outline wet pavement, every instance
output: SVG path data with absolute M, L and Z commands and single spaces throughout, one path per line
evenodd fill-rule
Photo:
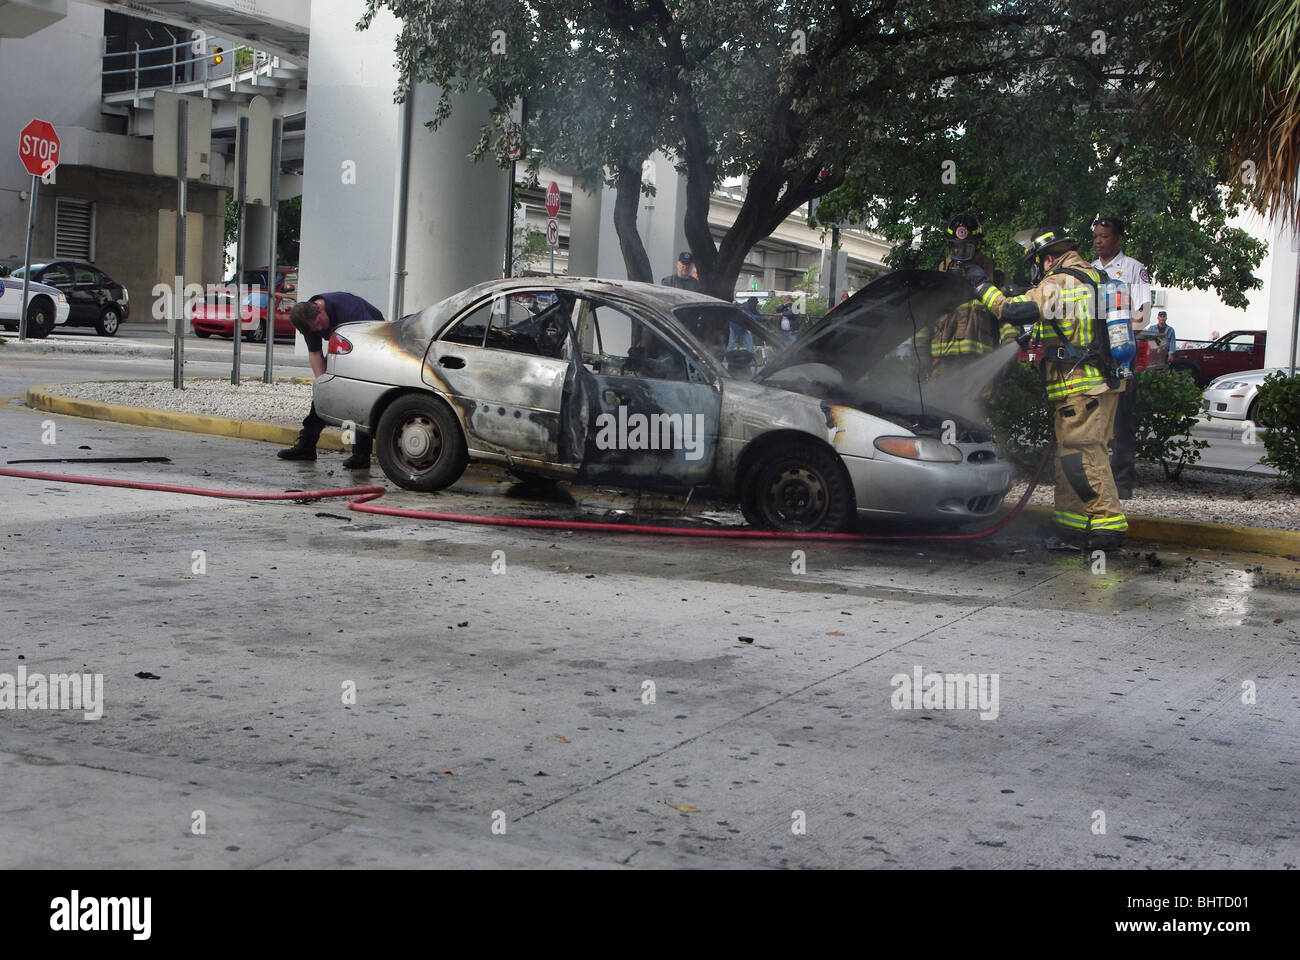
M 1043 549 L 1031 523 L 968 545 L 685 540 L 442 524 L 349 512 L 343 502 L 247 503 L 1 478 L 0 569 L 5 581 L 0 671 L 103 673 L 103 718 L 68 710 L 0 709 L 0 766 L 7 786 L 0 866 L 301 866 L 1240 867 L 1291 868 L 1299 863 L 1300 561 L 1136 544 L 1101 558 Z M 0 459 L 168 455 L 170 464 L 51 464 L 48 470 L 264 490 L 355 484 L 334 453 L 308 465 L 279 462 L 270 445 L 41 415 L 11 406 L 0 409 Z M 528 488 L 493 470 L 476 470 L 449 492 L 432 496 L 391 489 L 380 504 L 459 512 L 638 521 L 683 515 L 682 500 L 567 487 Z M 971 675 L 986 701 L 909 701 L 916 672 Z M 688 503 L 684 522 L 734 525 L 740 518 L 724 504 Z M 57 444 L 41 444 L 43 421 L 56 421 Z

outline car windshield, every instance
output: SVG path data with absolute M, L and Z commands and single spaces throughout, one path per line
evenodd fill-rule
M 1017 355 L 1017 346 L 1012 342 L 937 376 L 930 361 L 930 342 L 936 328 L 955 329 L 974 299 L 974 290 L 958 275 L 934 271 L 908 270 L 888 274 L 859 291 L 805 333 L 758 374 L 756 380 L 874 412 L 919 416 L 924 420 L 941 420 L 951 417 L 973 425 L 984 422 L 987 387 Z
M 731 377 L 751 380 L 759 370 L 776 356 L 785 345 L 779 341 L 756 320 L 736 305 L 718 302 L 694 304 L 679 307 L 673 310 L 674 317 L 688 330 Z

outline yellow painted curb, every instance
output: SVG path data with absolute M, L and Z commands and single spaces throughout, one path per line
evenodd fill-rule
M 1128 515 L 1128 533 L 1131 538 L 1194 547 L 1214 548 L 1287 557 L 1300 557 L 1300 532 L 1161 518 L 1151 518 Z M 1050 521 L 1053 513 L 1051 508 L 1027 505 L 1021 516 L 1031 516 Z
M 149 427 L 286 444 L 293 444 L 299 434 L 296 427 L 247 420 L 165 411 L 63 397 L 50 392 L 47 387 L 33 387 L 27 391 L 26 402 L 34 408 L 54 413 Z M 338 430 L 330 428 L 324 432 L 317 444 L 318 449 L 341 451 L 346 450 Z

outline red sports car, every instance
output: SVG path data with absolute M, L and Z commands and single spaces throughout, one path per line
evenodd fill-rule
M 244 295 L 240 303 L 236 304 L 235 287 L 231 285 L 229 294 L 210 296 L 203 304 L 195 306 L 190 321 L 196 337 L 205 338 L 216 335 L 228 338 L 233 336 L 234 319 L 237 313 L 240 317 L 242 336 L 255 342 L 264 342 L 266 337 L 268 293 L 263 289 Z M 295 271 L 279 271 L 279 290 L 275 293 L 274 334 L 275 338 L 293 338 L 294 330 L 288 316 L 296 301 L 294 297 L 297 276 Z M 260 278 L 253 278 L 253 282 L 266 276 L 264 270 Z

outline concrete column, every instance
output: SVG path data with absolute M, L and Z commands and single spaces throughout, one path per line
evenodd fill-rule
M 311 39 L 304 156 L 300 288 L 303 295 L 342 289 L 360 295 L 383 310 L 387 309 L 391 271 L 394 164 L 399 134 L 399 109 L 392 101 L 398 78 L 393 63 L 398 21 L 382 10 L 367 31 L 356 31 L 355 24 L 365 7 L 361 0 L 314 0 L 311 6 Z
M 268 234 L 270 218 L 270 207 L 250 203 L 245 209 L 245 263 L 250 270 L 267 266 L 269 261 L 269 253 Z
M 405 292 L 402 313 L 413 312 L 474 284 L 500 277 L 505 251 L 509 174 L 488 158 L 474 165 L 465 158 L 477 140 L 480 125 L 486 120 L 493 101 L 486 95 L 477 94 L 454 97 L 451 117 L 434 133 L 423 125 L 433 115 L 440 91 L 429 85 L 422 85 L 413 92 L 413 118 L 410 148 Z M 390 191 L 387 210 L 393 207 Z
M 1265 366 L 1289 368 L 1291 361 L 1291 337 L 1295 318 L 1297 284 L 1300 280 L 1300 232 L 1286 227 L 1278 220 L 1270 240 L 1271 272 L 1266 279 L 1268 296 L 1267 330 L 1268 336 L 1265 353 Z
M 572 192 L 569 228 L 569 274 L 576 276 L 598 276 L 598 263 L 603 191 L 591 195 L 575 185 Z

